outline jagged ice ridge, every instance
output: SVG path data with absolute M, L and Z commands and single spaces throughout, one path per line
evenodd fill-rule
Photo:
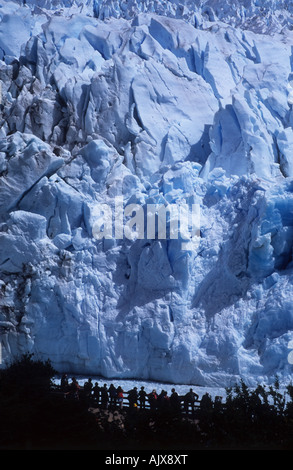
M 264 2 L 174 1 L 32 1 L 0 3 L 0 76 L 2 92 L 0 139 L 0 322 L 3 365 L 18 354 L 29 351 L 44 359 L 49 358 L 57 370 L 119 378 L 135 378 L 213 386 L 226 386 L 241 377 L 249 383 L 274 380 L 276 374 L 288 381 L 292 370 L 288 355 L 293 333 L 292 251 L 293 229 L 292 30 L 293 2 L 269 1 Z M 112 205 L 116 196 L 123 196 L 124 204 L 201 204 L 201 238 L 197 250 L 181 251 L 181 240 L 97 240 L 92 235 L 96 206 L 101 203 Z

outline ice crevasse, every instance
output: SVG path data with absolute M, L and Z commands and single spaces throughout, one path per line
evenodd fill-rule
M 49 359 L 59 372 L 152 380 L 212 386 L 227 386 L 241 377 L 249 384 L 276 379 L 289 380 L 293 369 L 288 356 L 293 335 L 292 247 L 293 243 L 293 137 L 292 2 L 233 2 L 233 7 L 218 1 L 193 2 L 187 1 L 33 1 L 0 3 L 0 77 L 2 94 L 0 124 L 0 333 L 2 366 L 21 353 L 31 352 L 41 359 Z M 132 204 L 142 207 L 197 204 L 200 208 L 200 241 L 183 250 L 181 237 L 97 238 L 93 232 L 99 207 L 104 204 L 115 213 L 116 198 L 123 201 L 123 209 Z

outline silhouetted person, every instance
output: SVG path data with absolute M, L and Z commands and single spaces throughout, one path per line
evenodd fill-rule
M 175 388 L 172 388 L 170 398 L 170 403 L 171 409 L 175 414 L 180 413 L 181 409 L 181 402 L 180 398 L 178 394 L 175 390 Z
M 80 387 L 78 383 L 78 382 L 74 376 L 72 379 L 72 383 L 70 385 L 70 393 L 73 398 L 78 400 L 79 398 Z
M 99 404 L 100 398 L 100 388 L 97 381 L 96 383 L 95 381 L 95 384 L 93 388 L 93 394 L 94 402 L 97 404 Z
M 108 407 L 108 401 L 109 399 L 107 386 L 105 383 L 104 385 L 101 389 L 101 405 L 102 409 L 107 409 Z
M 140 406 L 141 409 L 145 409 L 145 405 L 147 394 L 143 386 L 142 386 L 138 394 Z
M 109 389 L 110 407 L 114 409 L 116 408 L 116 404 L 117 392 L 115 386 L 112 384 L 111 383 Z
M 148 400 L 150 405 L 150 409 L 153 411 L 156 410 L 157 406 L 157 394 L 155 388 L 151 393 L 146 396 L 148 396 Z
M 137 406 L 138 398 L 138 396 L 137 387 L 135 387 L 128 392 L 129 408 L 133 408 L 133 407 Z
M 90 377 L 84 384 L 84 391 L 86 398 L 89 398 L 91 395 L 93 387 L 92 380 Z
M 64 373 L 61 378 L 61 384 L 60 382 L 61 391 L 65 393 L 68 391 L 69 382 L 68 381 L 68 377 L 66 373 Z
M 188 412 L 189 405 L 191 405 L 192 414 L 194 412 L 195 402 L 196 401 L 198 401 L 199 397 L 193 390 L 191 387 L 189 391 L 185 396 L 184 398 L 185 408 L 186 412 Z
M 204 412 L 205 413 L 210 413 L 213 408 L 213 403 L 211 398 L 209 394 L 207 393 L 205 393 L 202 397 L 200 403 L 200 410 Z
M 121 386 L 118 386 L 117 391 L 117 398 L 118 406 L 121 410 L 123 408 L 123 404 L 124 392 Z
M 157 404 L 159 409 L 163 411 L 167 410 L 168 409 L 169 401 L 169 397 L 167 396 L 167 392 L 164 390 L 162 390 L 157 399 Z

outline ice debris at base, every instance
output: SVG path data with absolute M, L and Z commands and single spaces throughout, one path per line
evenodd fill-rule
M 292 246 L 293 242 L 293 137 L 292 2 L 275 1 L 226 3 L 218 1 L 109 1 L 30 0 L 0 2 L 0 75 L 2 96 L 0 130 L 0 295 L 1 358 L 4 365 L 17 355 L 30 351 L 43 360 L 49 358 L 57 371 L 124 379 L 134 379 L 223 387 L 242 377 L 248 384 L 274 380 L 276 374 L 284 381 L 291 379 L 292 365 L 288 359 L 293 332 Z M 112 207 L 116 197 L 122 197 L 124 204 L 200 204 L 200 245 L 183 252 L 180 239 L 96 239 L 93 234 L 97 205 L 103 203 Z

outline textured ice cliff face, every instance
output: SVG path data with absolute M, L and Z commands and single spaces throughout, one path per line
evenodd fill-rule
M 232 6 L 217 1 L 195 2 L 117 1 L 57 2 L 2 2 L 0 10 L 0 76 L 2 91 L 0 142 L 0 325 L 3 363 L 26 350 L 51 361 L 57 370 L 114 377 L 152 379 L 203 385 L 227 385 L 240 376 L 249 382 L 289 377 L 292 367 L 288 360 L 288 346 L 293 337 L 292 252 L 293 236 L 293 148 L 291 79 L 293 35 L 291 31 L 292 3 L 276 2 L 233 2 Z M 93 235 L 97 206 L 104 202 L 114 209 L 114 199 L 122 196 L 125 207 L 132 202 L 145 207 L 149 204 L 200 204 L 201 237 L 199 247 L 182 250 L 181 240 L 141 239 L 96 239 Z

